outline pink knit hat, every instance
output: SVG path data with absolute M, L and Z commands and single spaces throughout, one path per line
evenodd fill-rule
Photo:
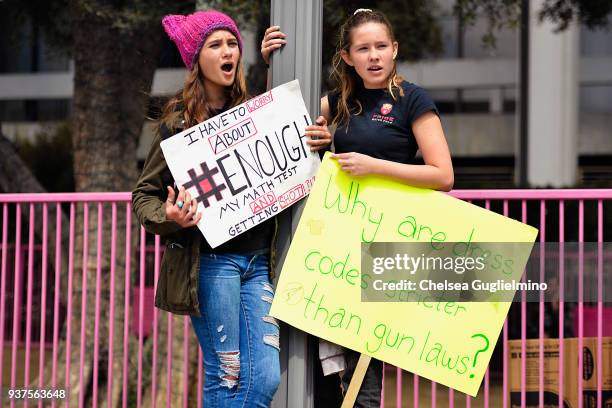
M 206 39 L 212 32 L 221 29 L 229 31 L 237 38 L 240 51 L 242 54 L 242 41 L 239 29 L 231 18 L 223 13 L 212 10 L 206 11 L 199 11 L 186 16 L 182 15 L 168 15 L 163 18 L 162 24 L 166 32 L 170 38 L 176 45 L 187 68 L 191 69 L 196 61 L 200 50 Z

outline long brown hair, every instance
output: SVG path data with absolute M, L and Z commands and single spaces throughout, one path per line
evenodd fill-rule
M 363 82 L 353 67 L 347 64 L 342 58 L 343 51 L 348 53 L 351 45 L 351 33 L 353 29 L 363 24 L 372 22 L 381 24 L 385 26 L 392 42 L 396 41 L 391 24 L 385 15 L 381 12 L 377 10 L 364 9 L 357 11 L 344 22 L 340 29 L 339 38 L 336 52 L 332 61 L 332 78 L 337 85 L 335 91 L 340 93 L 336 109 L 336 113 L 332 120 L 332 125 L 337 126 L 347 126 L 351 115 L 359 115 L 362 111 L 362 107 L 360 101 L 355 98 L 356 89 L 363 86 Z M 403 90 L 400 86 L 402 79 L 397 73 L 397 66 L 394 60 L 393 68 L 388 78 L 387 89 L 394 100 L 397 101 L 397 97 L 396 92 L 400 96 L 404 95 Z
M 193 68 L 189 71 L 183 87 L 179 92 L 166 103 L 162 115 L 160 119 L 160 123 L 165 125 L 171 131 L 181 128 L 185 129 L 191 127 L 208 119 L 212 116 L 214 109 L 208 100 L 204 85 L 204 76 L 197 61 L 193 64 Z M 226 106 L 229 101 L 229 108 L 245 102 L 248 98 L 244 68 L 240 57 L 237 67 L 234 82 L 232 86 L 226 88 Z

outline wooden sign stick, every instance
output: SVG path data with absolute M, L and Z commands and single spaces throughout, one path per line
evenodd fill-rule
M 341 408 L 353 408 L 356 399 L 359 391 L 361 387 L 367 369 L 371 361 L 371 357 L 364 354 L 361 354 L 354 372 L 350 382 L 349 386 L 342 403 Z

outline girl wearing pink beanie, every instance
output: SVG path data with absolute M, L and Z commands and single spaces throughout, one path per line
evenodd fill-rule
M 156 306 L 170 312 L 184 315 L 189 314 L 204 356 L 205 380 L 203 398 L 205 407 L 269 407 L 280 381 L 278 321 L 268 315 L 274 294 L 269 275 L 273 267 L 276 218 L 269 219 L 218 247 L 211 248 L 196 226 L 202 215 L 196 212 L 197 204 L 182 187 L 177 192 L 171 187 L 173 180 L 160 148 L 160 141 L 208 119 L 246 101 L 247 95 L 245 76 L 241 60 L 243 44 L 239 30 L 231 17 L 216 11 L 204 11 L 185 16 L 177 15 L 166 16 L 162 22 L 164 29 L 177 46 L 188 72 L 183 89 L 167 103 L 160 121 L 159 129 L 133 195 L 133 208 L 140 222 L 149 232 L 161 235 L 166 242 L 155 299 Z M 261 51 L 267 63 L 271 51 L 284 45 L 284 35 L 277 33 L 274 41 Z

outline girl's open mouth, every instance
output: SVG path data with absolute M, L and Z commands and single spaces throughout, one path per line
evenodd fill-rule
M 226 73 L 231 73 L 233 69 L 234 65 L 231 63 L 226 63 L 221 66 L 222 71 Z

